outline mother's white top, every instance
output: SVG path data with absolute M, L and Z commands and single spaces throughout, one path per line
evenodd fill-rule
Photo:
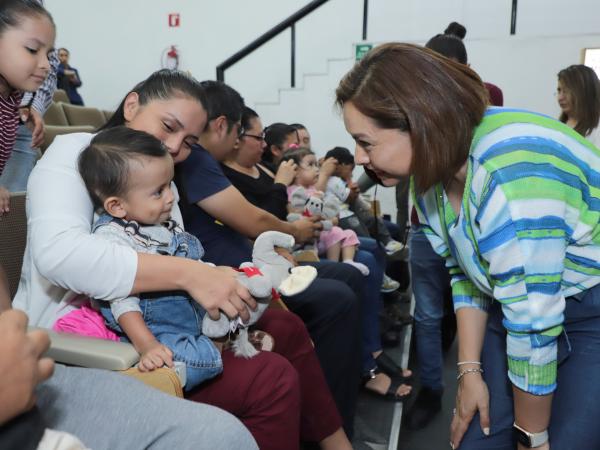
M 29 178 L 26 203 L 28 228 L 27 242 L 19 287 L 13 303 L 14 308 L 22 310 L 28 314 L 30 325 L 50 328 L 56 320 L 74 308 L 68 303 L 78 294 L 84 294 L 94 298 L 109 300 L 122 298 L 130 295 L 137 271 L 137 254 L 133 249 L 106 241 L 91 234 L 91 226 L 94 219 L 94 207 L 78 171 L 77 164 L 79 155 L 95 135 L 88 133 L 76 133 L 57 137 L 36 165 Z M 176 201 L 174 204 L 173 217 L 181 223 L 181 217 Z

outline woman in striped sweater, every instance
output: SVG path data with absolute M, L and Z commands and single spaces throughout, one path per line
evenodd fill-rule
M 338 105 L 342 107 L 346 128 L 356 141 L 356 161 L 372 171 L 385 186 L 395 185 L 400 177 L 410 175 L 420 221 L 435 251 L 445 257 L 449 268 L 458 323 L 458 386 L 456 411 L 451 428 L 451 447 L 464 449 L 485 448 L 503 449 L 524 448 L 600 448 L 600 430 L 594 422 L 600 411 L 600 382 L 600 271 L 600 151 L 567 126 L 546 116 L 519 110 L 487 107 L 487 94 L 479 77 L 468 68 L 415 45 L 387 44 L 374 49 L 342 79 L 336 93 Z

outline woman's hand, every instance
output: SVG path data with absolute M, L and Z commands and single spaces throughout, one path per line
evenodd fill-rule
M 10 211 L 10 192 L 5 188 L 1 186 L 0 187 L 0 217 Z
M 220 310 L 232 319 L 239 316 L 246 323 L 249 319 L 248 307 L 255 311 L 256 303 L 246 288 L 237 281 L 237 271 L 232 269 L 216 268 L 206 264 L 193 261 L 193 265 L 190 271 L 186 272 L 184 288 L 207 312 L 212 319 L 219 320 Z
M 50 345 L 50 340 L 46 331 L 38 330 L 27 332 L 28 317 L 22 312 L 17 310 L 9 310 L 0 314 L 0 363 L 0 372 L 2 376 L 0 380 L 0 425 L 28 410 L 34 406 L 36 399 L 36 386 L 51 377 L 54 369 L 54 360 L 42 356 Z
M 319 216 L 314 216 L 310 217 L 306 217 L 291 223 L 294 228 L 294 232 L 292 233 L 297 243 L 304 243 L 312 240 L 319 237 L 321 228 L 322 230 L 321 217 Z
M 450 441 L 453 448 L 458 448 L 463 437 L 476 412 L 479 411 L 480 417 L 480 425 L 484 434 L 489 435 L 490 424 L 489 415 L 489 394 L 487 386 L 480 373 L 467 373 L 459 380 L 456 398 L 456 409 L 452 421 L 450 429 Z M 471 367 L 462 367 L 461 370 L 465 370 Z
M 275 176 L 274 183 L 279 183 L 287 186 L 291 185 L 295 178 L 297 170 L 297 166 L 293 160 L 288 160 L 281 163 L 279 167 Z

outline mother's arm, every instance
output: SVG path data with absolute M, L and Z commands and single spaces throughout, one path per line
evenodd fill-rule
M 249 202 L 235 187 L 230 186 L 196 203 L 199 207 L 216 219 L 245 236 L 254 239 L 264 231 L 278 231 L 292 235 L 299 242 L 304 242 L 313 238 L 315 232 L 320 226 L 310 219 L 296 221 L 292 223 L 282 221 L 273 215 Z
M 108 300 L 122 298 L 137 292 L 183 289 L 201 303 L 212 317 L 218 317 L 218 308 L 232 317 L 239 313 L 244 318 L 248 314 L 243 302 L 254 305 L 253 301 L 246 290 L 232 277 L 204 264 L 182 258 L 157 255 L 138 254 L 132 249 L 113 243 L 109 243 L 91 234 L 91 225 L 93 217 L 93 206 L 77 169 L 77 159 L 81 150 L 89 142 L 83 134 L 58 136 L 32 173 L 28 186 L 28 243 L 32 258 L 40 274 L 55 285 L 96 298 Z

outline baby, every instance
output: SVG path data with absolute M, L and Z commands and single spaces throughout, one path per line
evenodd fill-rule
M 369 275 L 369 270 L 364 264 L 354 261 L 354 258 L 359 241 L 355 232 L 351 230 L 345 230 L 333 225 L 330 229 L 322 231 L 317 245 L 318 251 L 320 255 L 326 255 L 327 259 L 334 261 L 340 261 L 354 266 L 365 276 Z M 288 200 L 291 202 L 295 192 L 301 188 L 303 188 L 307 196 L 312 196 L 323 197 L 323 193 L 318 191 L 315 186 L 318 180 L 319 170 L 315 154 L 310 150 L 303 148 L 299 148 L 286 151 L 281 161 L 293 160 L 296 164 L 298 168 L 293 184 L 288 187 Z M 290 212 L 295 213 L 304 212 L 290 207 Z M 333 222 L 337 221 L 336 217 Z
M 171 184 L 174 171 L 173 160 L 162 143 L 149 134 L 124 127 L 118 127 L 99 132 L 79 157 L 79 170 L 95 206 L 103 211 L 93 226 L 94 233 L 110 241 L 131 247 L 140 252 L 180 256 L 200 260 L 204 252 L 200 242 L 193 236 L 183 231 L 171 217 L 171 211 L 176 198 Z M 140 354 L 139 370 L 152 370 L 164 365 L 173 366 L 173 360 L 186 363 L 186 391 L 217 375 L 222 371 L 221 344 L 210 339 L 201 332 L 205 310 L 189 296 L 181 292 L 158 292 L 111 301 L 100 301 L 100 309 L 108 327 L 131 342 Z

